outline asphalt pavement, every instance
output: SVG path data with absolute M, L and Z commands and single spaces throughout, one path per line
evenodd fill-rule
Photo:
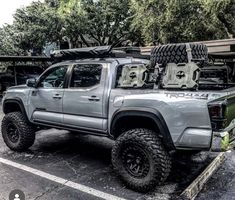
M 197 200 L 205 200 L 205 199 L 209 200 L 213 199 L 214 200 L 235 200 L 235 151 L 230 151 L 232 152 L 227 152 L 226 156 L 226 160 L 218 170 L 210 179 L 204 187 L 196 199 Z
M 118 199 L 149 200 L 156 199 L 154 200 L 174 199 L 195 179 L 214 157 L 206 154 L 202 154 L 191 160 L 184 158 L 174 160 L 172 172 L 165 185 L 157 187 L 153 192 L 146 194 L 135 192 L 125 187 L 114 172 L 110 161 L 113 142 L 107 138 L 82 135 L 75 135 L 67 132 L 54 129 L 37 132 L 35 144 L 26 152 L 19 153 L 12 151 L 6 147 L 0 136 L 0 158 L 13 162 L 12 165 L 0 163 L 0 199 L 7 200 L 10 192 L 16 189 L 22 190 L 25 194 L 27 199 L 48 200 L 46 199 L 67 200 L 84 200 L 102 199 L 102 194 L 107 196 L 110 195 Z M 235 197 L 234 193 L 235 189 L 234 184 L 235 181 L 234 176 L 235 158 L 233 152 L 230 155 L 232 161 L 223 166 L 216 176 L 213 176 L 211 180 L 197 199 L 207 199 L 211 197 L 210 199 L 232 199 Z M 216 195 L 219 191 L 223 191 L 223 195 Z M 223 185 L 217 180 L 225 180 Z M 0 121 L 4 114 L 0 113 Z M 65 184 L 59 182 L 65 180 Z M 21 170 L 25 168 L 29 170 Z

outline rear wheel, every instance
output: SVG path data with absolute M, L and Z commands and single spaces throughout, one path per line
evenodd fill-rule
M 26 119 L 24 115 L 20 112 L 13 112 L 5 115 L 2 121 L 1 130 L 4 141 L 9 148 L 15 151 L 22 151 L 26 150 L 33 145 L 33 144 L 35 140 L 35 131 L 33 127 Z
M 122 134 L 117 140 L 112 150 L 112 161 L 114 168 L 125 183 L 129 187 L 133 189 L 141 192 L 145 192 L 151 190 L 157 185 L 162 184 L 167 178 L 170 172 L 171 164 L 170 156 L 163 146 L 161 141 L 159 137 L 153 131 L 146 129 L 132 129 Z

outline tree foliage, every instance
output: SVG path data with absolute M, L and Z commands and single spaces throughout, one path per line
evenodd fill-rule
M 4 25 L 0 30 L 0 54 L 27 54 L 30 50 L 40 54 L 43 48 L 46 44 L 56 42 L 58 45 L 64 42 L 68 42 L 70 48 L 95 45 L 121 45 L 125 44 L 138 45 L 147 45 L 157 41 L 161 43 L 194 41 L 216 39 L 221 39 L 231 37 L 235 37 L 235 0 L 168 0 L 71 0 L 46 0 L 35 2 L 28 6 L 17 10 L 14 16 L 14 21 L 12 25 Z
M 21 40 L 19 44 L 23 49 L 33 49 L 36 51 L 41 52 L 44 45 L 48 42 L 55 42 L 61 39 L 61 34 L 62 24 L 60 18 L 55 9 L 55 8 L 51 7 L 44 3 L 38 2 L 33 2 L 30 6 L 17 10 L 14 16 L 14 21 L 13 25 L 14 30 L 18 33 Z
M 84 7 L 85 13 L 86 11 L 87 23 L 86 30 L 90 37 L 96 41 L 100 45 L 112 44 L 116 44 L 120 43 L 120 41 L 128 39 L 128 37 L 131 33 L 130 27 L 131 21 L 132 13 L 129 7 L 129 1 L 117 0 L 102 0 L 98 1 L 92 0 L 83 0 L 82 3 Z
M 159 41 L 160 43 L 179 42 L 206 40 L 221 38 L 224 38 L 225 36 L 224 32 L 218 27 L 218 23 L 214 21 L 213 25 L 211 22 L 212 16 L 208 15 L 208 12 L 205 8 L 204 4 L 199 0 L 167 0 L 169 1 L 161 0 L 149 0 L 145 1 L 137 0 L 132 0 L 132 7 L 135 11 L 136 15 L 133 21 L 134 21 L 133 26 L 137 27 L 142 30 L 142 34 L 144 35 L 146 42 L 150 43 L 155 40 Z
M 21 54 L 27 54 L 28 51 L 33 51 L 39 54 L 43 51 L 42 50 L 46 43 L 55 42 L 61 40 L 62 34 L 61 36 L 62 24 L 60 18 L 55 8 L 51 7 L 44 3 L 38 2 L 33 2 L 30 6 L 24 7 L 26 8 L 17 9 L 14 15 L 14 21 L 12 25 L 8 25 L 4 26 L 1 30 L 3 39 L 0 49 L 11 55 L 13 52 L 17 52 Z M 3 47 L 7 45 L 9 46 L 7 48 Z
M 20 42 L 20 40 L 17 33 L 14 31 L 12 26 L 10 25 L 6 25 L 2 28 L 0 28 L 0 55 L 17 55 L 24 54 L 23 49 L 18 46 L 18 45 Z
M 100 45 L 114 45 L 119 44 L 123 41 L 129 40 L 133 40 L 133 35 L 135 35 L 132 30 L 131 27 L 132 18 L 133 14 L 130 8 L 129 1 L 123 0 L 82 0 L 78 1 L 70 0 L 60 0 L 60 6 L 59 11 L 63 17 L 67 30 L 66 34 L 72 43 L 73 45 L 77 46 L 76 42 L 79 41 L 83 43 L 88 46 L 93 44 Z
M 235 38 L 235 1 L 233 0 L 212 0 L 214 1 L 208 0 L 201 0 L 203 4 L 204 8 L 207 12 L 209 16 L 213 19 L 213 24 L 218 24 L 221 30 L 222 29 L 225 33 L 226 31 L 227 36 Z

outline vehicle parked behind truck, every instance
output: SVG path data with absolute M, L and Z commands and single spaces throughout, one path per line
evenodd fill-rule
M 28 79 L 32 78 L 36 78 L 48 67 L 52 60 L 48 57 L 42 56 L 0 56 L 0 95 L 2 95 L 7 89 L 8 88 L 12 86 L 25 84 L 27 80 Z

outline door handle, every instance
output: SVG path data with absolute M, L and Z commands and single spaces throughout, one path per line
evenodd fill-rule
M 63 97 L 59 94 L 54 94 L 53 97 L 55 99 L 61 99 Z
M 92 96 L 87 99 L 90 101 L 100 101 L 100 98 L 96 96 Z

